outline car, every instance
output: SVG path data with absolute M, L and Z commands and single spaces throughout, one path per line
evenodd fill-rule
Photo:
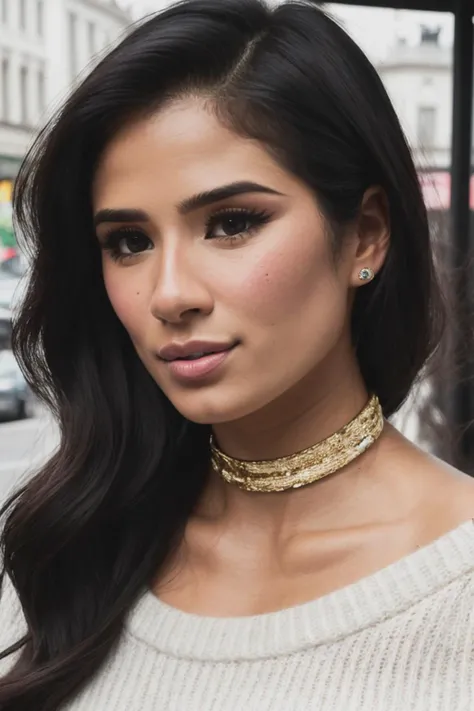
M 0 351 L 4 349 L 11 349 L 12 322 L 12 315 L 10 310 L 0 307 Z
M 0 308 L 9 309 L 14 299 L 15 293 L 18 287 L 19 279 L 6 274 L 0 271 Z
M 11 350 L 0 350 L 0 418 L 9 420 L 20 419 L 31 416 L 33 409 L 33 397 L 28 385 Z
M 27 264 L 23 256 L 17 253 L 0 262 L 0 308 L 7 309 L 12 309 L 21 299 L 24 293 Z
M 0 260 L 0 273 L 1 273 L 14 278 L 20 278 L 24 276 L 27 270 L 27 262 L 23 255 L 17 251 L 10 251 L 6 257 Z

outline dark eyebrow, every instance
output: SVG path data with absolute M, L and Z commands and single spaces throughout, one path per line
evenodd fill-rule
M 94 223 L 95 227 L 103 223 L 112 222 L 118 223 L 139 222 L 144 222 L 149 221 L 149 216 L 144 211 L 133 209 L 102 209 L 94 216 Z
M 250 193 L 262 193 L 282 196 L 282 193 L 263 185 L 257 183 L 246 181 L 236 182 L 213 189 L 209 191 L 203 192 L 184 200 L 178 205 L 178 210 L 181 215 L 185 215 L 193 211 L 223 200 L 240 195 Z
M 204 192 L 195 195 L 182 201 L 178 206 L 178 212 L 183 216 L 191 212 L 220 201 L 244 194 L 253 193 L 261 193 L 282 196 L 282 194 L 275 190 L 266 186 L 257 183 L 246 181 L 241 181 L 226 185 Z M 96 228 L 100 224 L 108 222 L 124 223 L 131 222 L 146 222 L 151 220 L 146 212 L 135 209 L 102 209 L 94 216 L 94 224 Z

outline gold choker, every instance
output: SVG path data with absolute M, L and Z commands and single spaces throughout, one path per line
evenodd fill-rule
M 362 411 L 344 427 L 324 440 L 302 451 L 275 460 L 249 461 L 232 458 L 222 452 L 211 436 L 211 462 L 213 470 L 230 483 L 234 483 L 242 489 L 254 492 L 277 492 L 310 484 L 341 469 L 366 451 L 381 435 L 384 425 L 384 417 L 378 398 L 374 395 L 370 399 Z

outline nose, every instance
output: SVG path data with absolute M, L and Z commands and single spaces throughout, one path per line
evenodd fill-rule
M 159 254 L 159 265 L 155 268 L 154 285 L 151 301 L 151 313 L 155 318 L 163 323 L 172 324 L 186 323 L 193 314 L 210 314 L 213 309 L 213 297 L 201 278 L 196 265 L 191 264 L 191 255 L 185 253 L 177 248 L 171 248 Z

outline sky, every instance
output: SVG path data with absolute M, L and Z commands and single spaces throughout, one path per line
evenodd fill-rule
M 451 16 L 444 13 L 405 11 L 397 11 L 392 9 L 370 8 L 355 6 L 333 5 L 329 3 L 328 8 L 332 13 L 341 20 L 349 34 L 355 39 L 372 61 L 379 61 L 385 58 L 398 37 L 404 37 L 409 44 L 415 44 L 419 41 L 421 23 L 431 27 L 442 26 L 441 43 L 449 46 L 452 42 L 453 30 L 453 21 Z M 130 7 L 134 17 L 138 18 L 149 12 L 157 11 L 171 4 L 172 0 L 119 0 L 120 4 Z

